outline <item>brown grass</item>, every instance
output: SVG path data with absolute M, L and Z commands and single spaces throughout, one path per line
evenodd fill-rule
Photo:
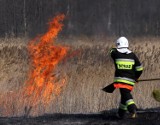
M 56 42 L 62 44 L 70 46 L 71 50 L 70 55 L 61 63 L 57 69 L 63 74 L 67 75 L 67 81 L 66 85 L 61 94 L 56 100 L 52 100 L 48 107 L 44 108 L 42 104 L 35 108 L 39 110 L 35 114 L 33 113 L 34 109 L 31 109 L 30 115 L 40 115 L 44 113 L 53 113 L 57 112 L 64 113 L 80 113 L 99 112 L 99 111 L 112 109 L 118 107 L 120 95 L 117 89 L 113 94 L 104 93 L 101 89 L 113 81 L 114 67 L 111 59 L 108 54 L 109 49 L 115 44 L 111 41 L 115 41 L 115 38 L 92 38 L 82 37 L 84 38 L 61 39 Z M 15 39 L 14 38 L 6 39 L 0 39 L 0 93 L 0 103 L 1 107 L 0 109 L 0 113 L 3 117 L 5 115 L 10 116 L 25 115 L 24 107 L 28 105 L 17 105 L 21 100 L 11 96 L 16 92 L 20 91 L 24 85 L 27 78 L 27 73 L 29 69 L 29 58 L 28 53 L 26 48 L 28 39 L 19 38 Z M 140 79 L 153 78 L 160 77 L 160 57 L 160 49 L 159 38 L 130 38 L 130 49 L 134 51 L 140 59 L 144 66 L 144 71 Z M 154 108 L 159 106 L 159 103 L 155 101 L 152 97 L 152 90 L 159 88 L 159 81 L 152 81 L 150 82 L 142 82 L 136 85 L 133 94 L 135 100 L 137 104 L 138 108 Z M 57 42 L 62 40 L 63 42 Z M 8 109 L 8 112 L 4 111 Z

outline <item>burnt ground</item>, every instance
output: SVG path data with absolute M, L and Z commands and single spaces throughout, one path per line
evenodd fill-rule
M 138 111 L 138 116 L 136 119 L 132 119 L 128 118 L 121 120 L 116 117 L 116 112 L 114 111 L 104 111 L 99 113 L 91 114 L 47 114 L 42 116 L 36 117 L 1 117 L 0 120 L 0 125 L 160 125 L 160 109 L 156 110 L 142 110 Z

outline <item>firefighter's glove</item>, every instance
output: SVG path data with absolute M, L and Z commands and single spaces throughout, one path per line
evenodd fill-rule
M 135 80 L 137 84 L 139 81 L 139 79 L 138 79 Z
M 111 48 L 109 51 L 110 55 L 113 51 L 116 51 L 116 48 Z

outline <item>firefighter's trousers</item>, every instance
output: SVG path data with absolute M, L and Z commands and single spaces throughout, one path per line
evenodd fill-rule
M 135 102 L 134 104 L 133 98 L 131 94 L 131 91 L 127 89 L 123 88 L 120 88 L 121 100 L 119 107 L 118 113 L 120 117 L 124 117 L 124 116 L 127 110 L 128 111 L 131 113 L 135 113 L 137 108 L 136 107 Z

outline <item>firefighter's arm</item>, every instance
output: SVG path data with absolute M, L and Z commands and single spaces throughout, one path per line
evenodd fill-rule
M 109 55 L 111 55 L 111 58 L 113 54 L 116 50 L 116 48 L 111 48 L 109 51 Z
M 136 80 L 135 78 L 136 82 L 138 82 L 138 80 L 141 75 L 143 71 L 143 67 L 139 60 L 136 56 L 135 54 L 135 76 Z
M 135 78 L 136 78 L 135 81 L 138 82 L 139 80 L 140 75 L 141 77 L 142 71 L 136 71 Z
M 140 63 L 139 65 L 135 67 L 135 77 L 137 81 L 141 75 L 143 71 L 143 67 Z

